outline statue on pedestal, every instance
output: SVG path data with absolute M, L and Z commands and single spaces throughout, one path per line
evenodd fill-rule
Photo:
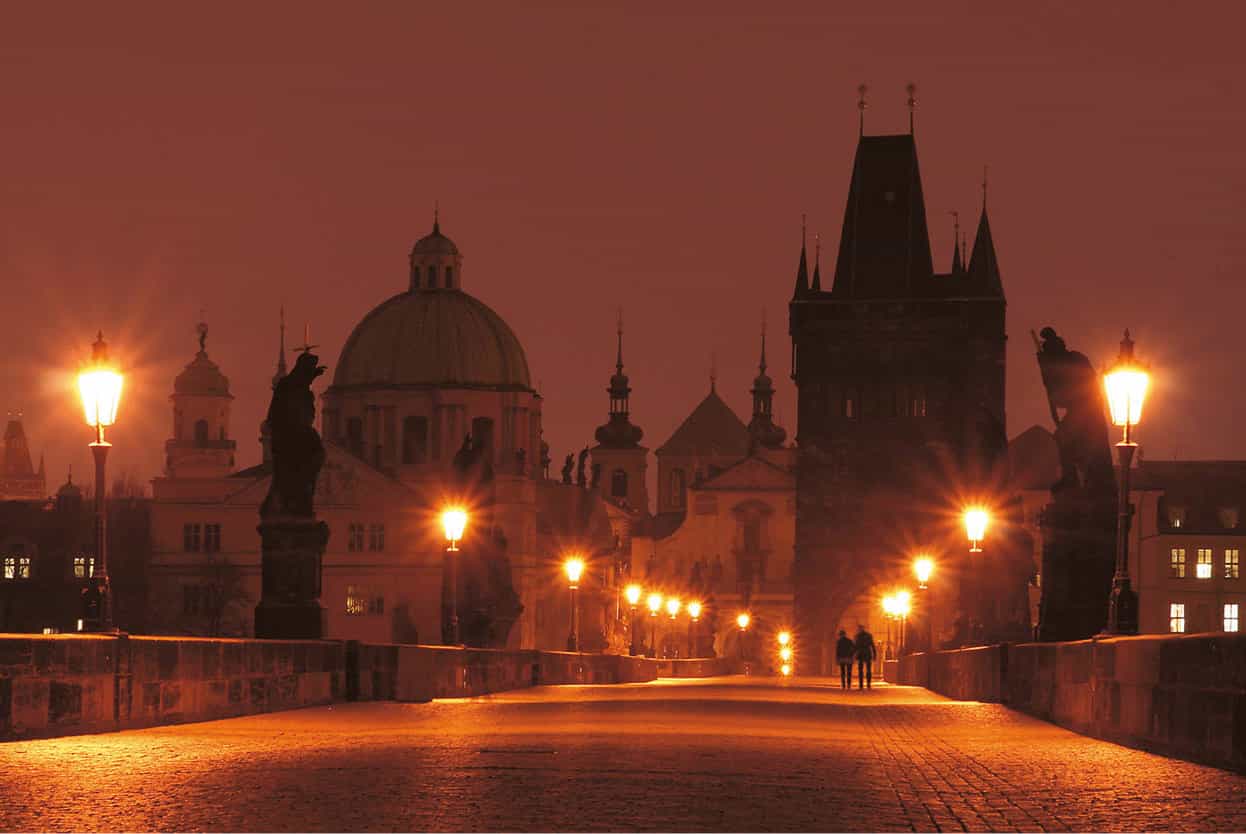
M 284 639 L 323 639 L 325 632 L 325 610 L 320 606 L 322 558 L 329 534 L 328 525 L 315 518 L 313 502 L 317 479 L 325 459 L 324 445 L 314 427 L 315 409 L 311 383 L 325 371 L 307 345 L 291 372 L 276 383 L 267 421 L 271 434 L 273 476 L 269 492 L 259 510 L 262 559 L 262 597 L 255 611 L 255 633 L 257 638 Z

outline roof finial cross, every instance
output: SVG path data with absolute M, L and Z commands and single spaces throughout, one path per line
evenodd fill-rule
M 908 94 L 907 105 L 909 110 L 910 130 L 910 135 L 914 134 L 914 115 L 916 106 L 918 102 L 916 95 L 917 88 L 915 84 L 910 82 L 906 88 Z
M 319 347 L 318 345 L 310 343 L 309 324 L 305 322 L 304 333 L 304 342 L 303 344 L 292 349 L 293 352 L 308 353 L 313 349 Z
M 622 373 L 623 364 L 622 355 L 623 329 L 623 313 L 621 305 L 617 312 L 617 351 L 616 366 L 619 373 Z
M 858 102 L 857 106 L 859 111 L 859 132 L 863 137 L 864 129 L 864 113 L 868 106 L 866 95 L 868 91 L 867 85 L 863 83 L 858 86 Z

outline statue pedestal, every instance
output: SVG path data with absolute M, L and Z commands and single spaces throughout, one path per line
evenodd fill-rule
M 329 536 L 328 525 L 313 518 L 271 517 L 262 520 L 258 528 L 262 542 L 262 597 L 255 610 L 255 637 L 263 639 L 289 639 L 308 640 L 323 639 L 326 631 L 326 610 L 320 605 L 322 558 Z
M 1086 639 L 1104 631 L 1108 618 L 1109 599 L 1112 593 L 1116 543 L 1115 496 L 1109 492 L 1097 493 L 1082 489 L 1068 489 L 1055 493 L 1052 503 L 1045 508 L 1042 519 L 1043 539 L 1039 641 L 1062 641 Z

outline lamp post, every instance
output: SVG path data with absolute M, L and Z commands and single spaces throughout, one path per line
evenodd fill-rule
M 673 630 L 675 626 L 676 618 L 682 606 L 681 601 L 675 597 L 668 597 L 665 604 L 671 626 L 671 633 L 672 649 L 677 657 L 678 649 L 674 641 Z
M 792 669 L 792 661 L 794 652 L 792 646 L 792 637 L 790 631 L 782 630 L 776 636 L 776 641 L 779 646 L 778 654 L 781 664 L 780 668 L 781 674 L 785 677 L 790 676 Z
M 899 635 L 898 640 L 899 648 L 898 655 L 903 655 L 907 646 L 906 631 L 907 619 L 911 609 L 911 596 L 908 591 L 903 590 L 896 593 L 895 598 L 895 610 L 899 625 Z
M 1123 429 L 1122 440 L 1116 444 L 1120 473 L 1119 485 L 1117 547 L 1115 569 L 1110 597 L 1106 632 L 1110 634 L 1136 634 L 1138 630 L 1137 595 L 1132 591 L 1128 568 L 1128 540 L 1131 523 L 1130 482 L 1131 465 L 1137 445 L 1133 438 L 1131 430 L 1139 421 L 1149 382 L 1149 373 L 1146 367 L 1139 364 L 1134 357 L 1134 343 L 1126 329 L 1116 362 L 1103 376 L 1112 422 Z
M 989 511 L 980 506 L 971 506 L 964 511 L 963 518 L 971 554 L 983 552 L 982 545 L 990 519 Z M 980 570 L 971 566 L 972 575 L 971 584 L 974 609 L 980 609 L 982 602 L 982 595 L 980 585 Z M 971 641 L 980 635 L 983 626 L 980 618 L 976 617 L 971 611 L 968 616 L 969 636 Z
M 648 651 L 648 657 L 656 657 L 656 646 L 657 616 L 662 607 L 663 601 L 663 596 L 659 593 L 653 592 L 648 595 L 646 602 L 650 613 L 650 645 Z
M 642 653 L 637 647 L 637 619 L 636 610 L 643 591 L 638 584 L 629 584 L 625 590 L 625 596 L 628 602 L 630 610 L 629 629 L 629 655 L 636 655 Z
M 690 618 L 689 624 L 688 647 L 688 658 L 697 657 L 696 648 L 696 633 L 700 616 L 702 612 L 702 604 L 695 600 L 688 603 L 687 608 Z
M 927 639 L 926 652 L 934 652 L 934 636 L 932 595 L 928 583 L 934 569 L 934 560 L 928 556 L 922 555 L 916 558 L 914 562 L 914 573 L 918 581 L 918 589 L 921 593 L 922 603 L 921 609 L 927 621 Z
M 458 543 L 462 539 L 468 518 L 466 511 L 460 507 L 450 507 L 442 511 L 441 519 L 447 544 L 447 560 L 446 569 L 449 574 L 449 609 L 450 645 L 460 645 L 459 623 L 457 609 L 457 562 L 454 555 L 459 552 Z
M 79 389 L 86 423 L 97 431 L 95 439 L 90 445 L 95 465 L 95 545 L 98 564 L 83 593 L 83 628 L 89 631 L 112 631 L 111 591 L 107 565 L 107 529 L 105 495 L 105 476 L 106 460 L 111 444 L 105 440 L 104 429 L 115 423 L 124 378 L 110 363 L 107 347 L 100 331 L 93 345 L 91 359 L 78 376 Z
M 745 660 L 745 651 L 744 644 L 745 634 L 751 622 L 751 616 L 746 612 L 741 612 L 737 615 L 736 622 L 739 630 L 738 651 L 740 661 Z
M 571 611 L 570 624 L 570 629 L 567 643 L 568 651 L 579 652 L 578 586 L 585 567 L 584 559 L 577 557 L 571 557 L 564 562 L 564 570 L 569 582 Z
M 896 600 L 894 595 L 887 595 L 883 597 L 882 606 L 886 620 L 887 625 L 886 648 L 884 655 L 884 660 L 889 659 L 893 651 L 892 644 L 892 622 L 896 615 Z

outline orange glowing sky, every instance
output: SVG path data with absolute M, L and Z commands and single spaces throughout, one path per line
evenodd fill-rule
M 868 132 L 905 130 L 905 83 L 919 84 L 917 129 L 930 227 L 939 269 L 951 259 L 951 210 L 976 223 L 982 165 L 990 164 L 992 224 L 1009 301 L 1009 432 L 1048 420 L 1028 330 L 1051 324 L 1097 363 L 1108 362 L 1126 325 L 1157 374 L 1140 439 L 1150 457 L 1246 457 L 1235 425 L 1246 407 L 1239 371 L 1246 270 L 1243 61 L 1239 41 L 1243 14 L 1226 2 L 1178 16 L 1162 3 L 1098 4 L 1036 11 L 1033 4 L 889 4 L 890 13 L 835 13 L 836 4 L 803 3 L 763 13 L 758 3 L 620 6 L 388 3 L 348 7 L 325 3 L 8 7 L 0 37 L 4 175 L 0 180 L 0 325 L 6 358 L 0 369 L 4 409 L 23 409 L 33 451 L 46 450 L 51 488 L 71 463 L 86 476 L 90 454 L 68 376 L 100 327 L 131 370 L 111 467 L 145 480 L 160 471 L 172 377 L 193 356 L 200 307 L 210 323 L 209 352 L 232 380 L 240 466 L 253 464 L 275 356 L 277 309 L 284 304 L 296 335 L 307 320 L 329 366 L 356 320 L 406 283 L 406 254 L 440 200 L 444 229 L 465 253 L 463 286 L 495 308 L 519 334 L 546 398 L 545 427 L 555 460 L 586 443 L 606 412 L 616 306 L 624 306 L 633 416 L 656 448 L 707 391 L 711 353 L 717 356 L 719 391 L 746 418 L 762 309 L 768 310 L 779 419 L 793 435 L 795 394 L 787 377 L 786 307 L 795 272 L 801 212 L 835 251 L 856 134 L 856 85 L 871 84 Z

